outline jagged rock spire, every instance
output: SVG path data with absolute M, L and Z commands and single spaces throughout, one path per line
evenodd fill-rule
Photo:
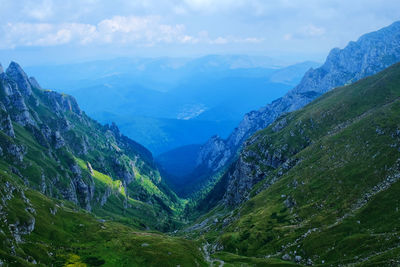
M 36 89 L 41 89 L 41 87 L 37 81 L 34 77 L 30 77 L 29 80 L 29 81 L 32 86 L 38 88 Z
M 118 127 L 115 122 L 112 122 L 111 126 L 110 124 L 110 129 L 115 135 L 120 137 L 121 135 L 120 131 Z
M 30 96 L 32 93 L 32 89 L 28 77 L 21 67 L 16 63 L 12 61 L 6 71 L 6 74 L 16 82 L 22 94 L 26 96 Z

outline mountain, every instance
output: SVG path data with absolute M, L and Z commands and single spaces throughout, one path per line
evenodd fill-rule
M 196 59 L 174 58 L 154 58 L 119 59 L 104 61 L 97 61 L 70 65 L 29 67 L 28 70 L 41 80 L 45 88 L 56 88 L 74 96 L 83 110 L 90 116 L 102 123 L 116 122 L 120 126 L 121 132 L 149 148 L 156 155 L 180 146 L 206 142 L 214 133 L 226 138 L 248 110 L 261 107 L 267 102 L 282 96 L 294 85 L 298 83 L 302 76 L 310 66 L 317 66 L 316 63 L 308 62 L 296 64 L 295 66 L 279 67 L 267 58 L 263 57 L 209 55 Z M 184 135 L 183 132 L 191 132 L 191 135 Z
M 73 97 L 48 90 L 43 90 L 34 78 L 29 78 L 17 63 L 12 62 L 5 72 L 0 75 L 0 84 L 1 134 L 0 138 L 1 154 L 0 162 L 3 170 L 17 175 L 26 185 L 50 197 L 67 200 L 99 216 L 125 221 L 140 228 L 166 229 L 174 225 L 174 211 L 181 207 L 181 202 L 176 196 L 163 182 L 151 154 L 147 149 L 123 135 L 115 124 L 103 126 L 87 116 L 80 108 Z
M 165 235 L 153 230 L 172 230 L 179 222 L 178 214 L 184 204 L 164 183 L 148 150 L 120 133 L 118 127 L 114 124 L 103 126 L 87 116 L 79 107 L 73 97 L 48 90 L 43 90 L 34 78 L 29 78 L 17 63 L 12 62 L 5 73 L 0 65 L 0 252 L 0 265 L 11 266 L 98 266 L 178 266 L 207 266 L 202 253 L 194 242 Z M 150 229 L 154 232 L 143 232 Z
M 255 265 L 256 260 L 280 258 L 290 264 L 332 266 L 397 266 L 400 253 L 399 201 L 400 183 L 400 62 L 377 74 L 360 80 L 353 84 L 335 88 L 299 110 L 281 115 L 277 120 L 266 128 L 256 133 L 246 141 L 238 159 L 220 181 L 209 196 L 218 205 L 185 229 L 182 233 L 203 237 L 207 240 L 210 253 L 219 260 Z
M 165 92 L 175 87 L 176 81 L 180 80 L 183 76 L 191 76 L 194 71 L 200 72 L 212 70 L 241 69 L 252 69 L 256 68 L 273 69 L 279 69 L 289 65 L 287 62 L 263 56 L 231 55 L 209 55 L 197 58 L 174 58 L 170 57 L 150 58 L 118 58 L 107 60 L 98 60 L 72 64 L 58 65 L 39 65 L 27 66 L 25 69 L 40 80 L 44 87 L 55 88 L 59 90 L 66 91 L 93 86 L 99 84 L 99 80 L 103 83 L 108 83 L 116 80 L 120 80 L 121 84 L 131 84 L 133 80 L 140 85 L 152 90 Z M 132 77 L 127 81 L 126 77 Z
M 34 77 L 29 78 L 19 65 L 12 62 L 5 72 L 0 68 L 0 265 L 11 266 L 302 266 L 399 266 L 400 248 L 399 205 L 400 177 L 400 62 L 379 72 L 378 69 L 398 60 L 399 22 L 365 37 L 341 50 L 333 50 L 322 67 L 307 72 L 301 83 L 286 95 L 253 115 L 261 118 L 248 121 L 255 133 L 237 132 L 240 143 L 231 155 L 225 154 L 227 141 L 215 136 L 207 144 L 211 157 L 204 153 L 204 146 L 194 145 L 179 148 L 159 156 L 157 164 L 146 148 L 122 134 L 115 123 L 102 125 L 86 115 L 72 96 L 42 89 Z M 190 186 L 183 190 L 191 199 L 184 200 L 177 197 L 168 184 L 178 191 L 180 185 Z M 181 176 L 165 176 L 175 180 L 164 181 L 164 173 L 176 172 L 183 167 Z M 274 118 L 269 124 L 265 121 L 275 109 Z M 344 84 L 331 90 L 335 83 Z M 170 159 L 179 155 L 178 161 Z M 192 174 L 189 184 L 186 179 Z
M 396 22 L 391 25 L 380 30 L 362 36 L 355 42 L 351 42 L 343 49 L 336 48 L 331 51 L 328 56 L 325 63 L 320 67 L 316 69 L 310 69 L 304 76 L 298 85 L 282 97 L 275 100 L 266 106 L 258 110 L 247 113 L 236 129 L 231 133 L 227 139 L 223 139 L 219 137 L 214 137 L 205 143 L 202 147 L 198 155 L 195 175 L 205 180 L 209 175 L 227 167 L 228 164 L 233 161 L 245 140 L 257 131 L 266 127 L 282 114 L 299 109 L 333 88 L 354 82 L 364 77 L 374 74 L 395 63 L 400 61 L 400 22 Z
M 2 164 L 0 176 L 0 206 L 1 210 L 0 239 L 0 263 L 4 266 L 122 266 L 208 266 L 201 252 L 195 242 L 165 235 L 157 232 L 146 232 L 108 219 L 106 220 L 78 208 L 73 203 L 48 197 L 35 190 L 29 189 L 20 177 L 10 171 L 3 171 L 7 168 Z
M 269 78 L 271 82 L 291 85 L 295 85 L 299 82 L 300 82 L 305 73 L 312 68 L 316 68 L 320 66 L 321 65 L 311 61 L 306 61 L 304 62 L 303 62 L 288 66 L 277 70 L 271 74 Z

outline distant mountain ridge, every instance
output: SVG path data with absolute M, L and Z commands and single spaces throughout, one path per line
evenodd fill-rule
M 218 171 L 232 161 L 246 139 L 257 131 L 266 127 L 282 114 L 299 109 L 312 101 L 319 96 L 335 87 L 351 83 L 380 71 L 395 63 L 400 61 L 400 22 L 395 22 L 389 26 L 362 36 L 355 42 L 351 42 L 343 49 L 336 48 L 331 51 L 328 56 L 325 63 L 320 67 L 316 69 L 310 69 L 304 76 L 299 85 L 290 91 L 285 95 L 257 111 L 253 111 L 246 114 L 241 122 L 226 140 L 217 136 L 212 138 L 202 146 L 197 159 L 197 169 L 203 169 L 210 173 Z
M 74 96 L 83 110 L 90 116 L 102 123 L 116 122 L 124 134 L 144 145 L 156 155 L 182 145 L 202 143 L 215 134 L 227 137 L 248 110 L 261 107 L 267 101 L 275 99 L 281 96 L 300 80 L 302 75 L 312 66 L 319 66 L 314 62 L 306 62 L 284 67 L 265 57 L 237 55 L 210 55 L 198 58 L 123 58 L 111 60 L 97 61 L 71 65 L 27 67 L 28 71 L 38 77 L 45 88 L 53 88 Z M 191 135 L 182 135 L 186 132 L 191 132 Z

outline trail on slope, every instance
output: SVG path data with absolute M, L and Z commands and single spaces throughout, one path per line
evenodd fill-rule
M 220 267 L 224 266 L 225 262 L 223 260 L 217 259 L 211 257 L 208 249 L 210 245 L 207 241 L 203 246 L 203 248 L 202 248 L 205 255 L 205 260 L 209 263 L 211 267 L 214 267 L 214 262 L 218 262 L 219 264 L 220 265 L 215 267 Z

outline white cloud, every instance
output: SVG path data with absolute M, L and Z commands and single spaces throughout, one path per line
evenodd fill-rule
M 71 23 L 56 25 L 45 23 L 7 23 L 2 29 L 3 34 L 0 38 L 1 41 L 0 46 L 2 48 L 12 48 L 20 46 L 48 46 L 61 45 L 76 41 L 82 44 L 89 43 L 94 40 L 96 33 L 96 27 L 87 24 Z
M 287 41 L 289 40 L 298 39 L 304 39 L 317 38 L 323 36 L 326 32 L 325 28 L 316 26 L 312 24 L 309 24 L 298 29 L 296 32 L 292 33 L 288 33 L 283 36 L 283 39 Z
M 181 5 L 177 5 L 179 6 L 174 6 L 172 9 L 175 14 L 180 15 L 187 15 L 188 13 L 187 9 Z
M 153 16 L 142 17 L 132 16 L 129 17 L 117 16 L 112 18 L 102 20 L 96 25 L 77 23 L 64 23 L 60 24 L 38 23 L 8 23 L 2 27 L 2 34 L 0 38 L 0 47 L 5 48 L 12 48 L 20 46 L 51 46 L 72 43 L 85 45 L 95 43 L 99 44 L 103 43 L 124 44 L 130 44 L 153 45 L 159 43 L 195 43 L 199 40 L 185 33 L 185 26 L 180 24 L 170 25 L 161 23 L 159 17 Z
M 217 44 L 221 45 L 222 44 L 226 44 L 228 43 L 228 39 L 223 37 L 217 37 L 216 39 L 212 40 L 210 40 L 210 44 Z
M 43 1 L 29 2 L 28 2 L 24 4 L 22 9 L 22 13 L 31 18 L 41 21 L 51 18 L 54 14 L 53 1 L 51 0 L 41 0 Z
M 302 28 L 300 32 L 301 32 L 303 36 L 307 37 L 311 37 L 320 36 L 324 35 L 326 31 L 323 27 L 318 27 L 314 25 L 310 24 Z
M 254 44 L 263 42 L 265 40 L 264 38 L 248 37 L 249 38 L 244 38 L 236 39 L 235 42 L 240 43 L 245 43 Z
M 8 23 L 1 28 L 0 43 L 0 48 L 12 48 L 24 46 L 52 46 L 68 44 L 88 45 L 95 44 L 131 45 L 148 46 L 165 43 L 169 44 L 173 43 L 178 44 L 196 44 L 201 43 L 215 45 L 225 45 L 231 43 L 258 43 L 263 41 L 263 39 L 251 37 L 245 38 L 240 38 L 229 36 L 219 36 L 212 39 L 207 31 L 200 31 L 197 36 L 193 36 L 187 33 L 185 25 L 181 24 L 168 24 L 162 23 L 160 16 L 116 16 L 111 18 L 102 20 L 98 24 L 68 23 L 53 24 L 47 23 Z
M 296 55 L 300 53 L 321 55 L 328 52 L 333 47 L 343 47 L 351 40 L 355 40 L 364 33 L 379 29 L 399 19 L 400 7 L 398 0 L 355 0 L 351 1 L 337 0 L 273 0 L 121 0 L 106 1 L 94 0 L 0 0 L 0 48 L 31 46 L 53 46 L 69 44 L 82 45 L 82 50 L 114 52 L 119 51 L 139 51 L 142 46 L 155 48 L 147 53 L 167 54 L 174 51 L 197 54 L 206 53 L 257 53 L 268 54 L 275 53 Z M 129 49 L 133 46 L 140 49 Z

